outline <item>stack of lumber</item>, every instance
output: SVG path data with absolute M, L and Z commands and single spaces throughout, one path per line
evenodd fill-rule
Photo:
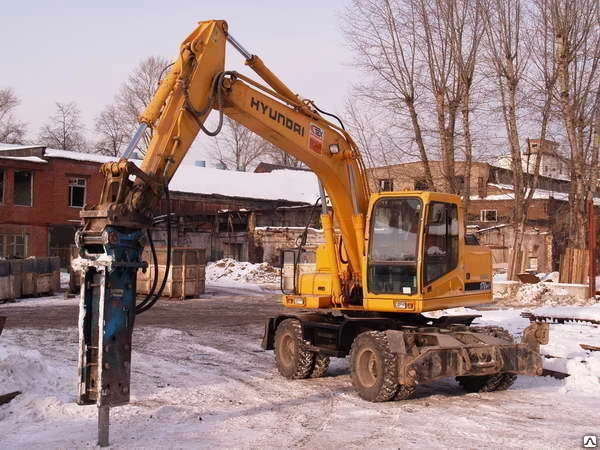
M 559 281 L 562 283 L 567 283 L 584 284 L 588 282 L 589 262 L 589 250 L 573 248 L 567 248 L 561 258 L 560 265 L 560 274 Z

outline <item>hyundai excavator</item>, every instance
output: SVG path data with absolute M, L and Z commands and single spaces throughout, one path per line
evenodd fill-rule
M 157 287 L 157 273 L 150 293 L 141 301 L 136 300 L 136 273 L 147 265 L 140 259 L 145 244 L 155 253 L 150 230 L 156 223 L 155 213 L 162 198 L 169 207 L 169 183 L 200 130 L 214 136 L 222 126 L 224 114 L 304 163 L 318 177 L 321 194 L 321 221 L 325 242 L 317 248 L 314 264 L 303 264 L 303 248 L 283 252 L 282 302 L 289 312 L 267 320 L 262 348 L 274 351 L 277 368 L 283 377 L 294 379 L 324 376 L 331 357 L 350 357 L 351 381 L 360 398 L 375 402 L 409 398 L 416 386 L 444 377 L 455 377 L 467 391 L 491 391 L 509 388 L 518 374 L 540 375 L 543 367 L 538 345 L 548 342 L 548 324 L 534 323 L 526 329 L 519 344 L 502 328 L 471 326 L 476 315 L 434 317 L 427 312 L 491 302 L 491 254 L 485 247 L 468 244 L 465 234 L 465 212 L 458 196 L 436 192 L 412 191 L 371 193 L 359 149 L 338 118 L 291 91 L 257 56 L 248 52 L 229 32 L 225 20 L 204 21 L 181 43 L 178 57 L 160 83 L 153 98 L 139 118 L 140 125 L 121 160 L 104 164 L 101 169 L 105 179 L 98 203 L 81 211 L 82 227 L 76 237 L 80 255 L 77 262 L 83 273 L 79 320 L 80 337 L 78 403 L 99 405 L 100 442 L 108 440 L 108 408 L 129 402 L 132 335 L 136 315 L 148 310 L 159 299 L 167 277 Z M 224 70 L 227 42 L 243 55 L 246 64 L 262 79 L 260 83 L 240 73 Z M 148 127 L 153 132 L 140 167 L 127 159 Z M 208 130 L 204 122 L 213 110 L 220 116 L 216 130 Z M 167 210 L 166 227 L 170 246 L 170 214 Z

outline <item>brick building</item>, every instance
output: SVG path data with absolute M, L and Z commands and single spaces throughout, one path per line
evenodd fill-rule
M 211 258 L 232 257 L 242 260 L 260 261 L 276 259 L 272 252 L 266 255 L 261 245 L 262 240 L 272 242 L 280 232 L 282 245 L 290 239 L 286 228 L 306 225 L 312 214 L 312 205 L 318 196 L 316 177 L 308 171 L 276 171 L 272 173 L 246 173 L 182 165 L 170 184 L 171 212 L 178 218 L 173 231 L 174 245 L 205 248 Z M 86 203 L 92 204 L 99 198 L 103 180 L 99 171 L 100 164 L 114 159 L 99 155 L 50 149 L 43 146 L 24 146 L 0 144 L 0 257 L 16 256 L 21 257 L 59 255 L 65 265 L 79 222 L 79 212 Z M 155 233 L 158 246 L 166 241 L 165 233 L 159 229 Z M 254 239 L 255 227 L 267 227 L 269 231 L 260 230 L 260 239 Z M 161 209 L 164 213 L 167 209 L 164 200 Z
M 98 165 L 109 158 L 93 155 L 86 159 L 76 159 L 69 152 L 47 149 L 41 146 L 13 146 L 1 145 L 0 150 L 0 256 L 8 257 L 13 256 L 24 257 L 34 255 L 38 256 L 59 255 L 65 257 L 69 246 L 73 241 L 74 232 L 79 220 L 79 212 L 88 199 L 98 197 L 102 182 L 98 173 Z

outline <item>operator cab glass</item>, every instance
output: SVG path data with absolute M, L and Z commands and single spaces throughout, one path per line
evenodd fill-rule
M 414 197 L 405 197 L 401 198 L 384 198 L 377 201 L 372 209 L 371 220 L 370 247 L 368 265 L 368 288 L 370 292 L 378 294 L 401 294 L 410 295 L 417 292 L 417 262 L 419 227 L 422 207 L 421 201 Z
M 424 260 L 425 264 L 424 277 L 424 284 L 427 285 L 453 270 L 457 267 L 458 263 L 459 243 L 459 226 L 457 204 L 438 202 L 431 202 L 428 207 L 428 213 L 425 238 L 425 253 Z

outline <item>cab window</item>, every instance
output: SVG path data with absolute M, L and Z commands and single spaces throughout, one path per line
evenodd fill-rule
M 446 274 L 457 267 L 458 262 L 459 232 L 457 205 L 448 203 L 436 202 L 429 203 L 424 249 L 425 253 L 424 258 L 425 263 L 424 272 L 424 280 L 426 285 Z
M 381 199 L 374 205 L 371 217 L 370 247 L 368 265 L 368 287 L 370 292 L 377 293 L 414 294 L 417 290 L 417 258 L 420 214 L 422 209 L 420 199 L 411 197 L 402 198 L 387 198 Z

